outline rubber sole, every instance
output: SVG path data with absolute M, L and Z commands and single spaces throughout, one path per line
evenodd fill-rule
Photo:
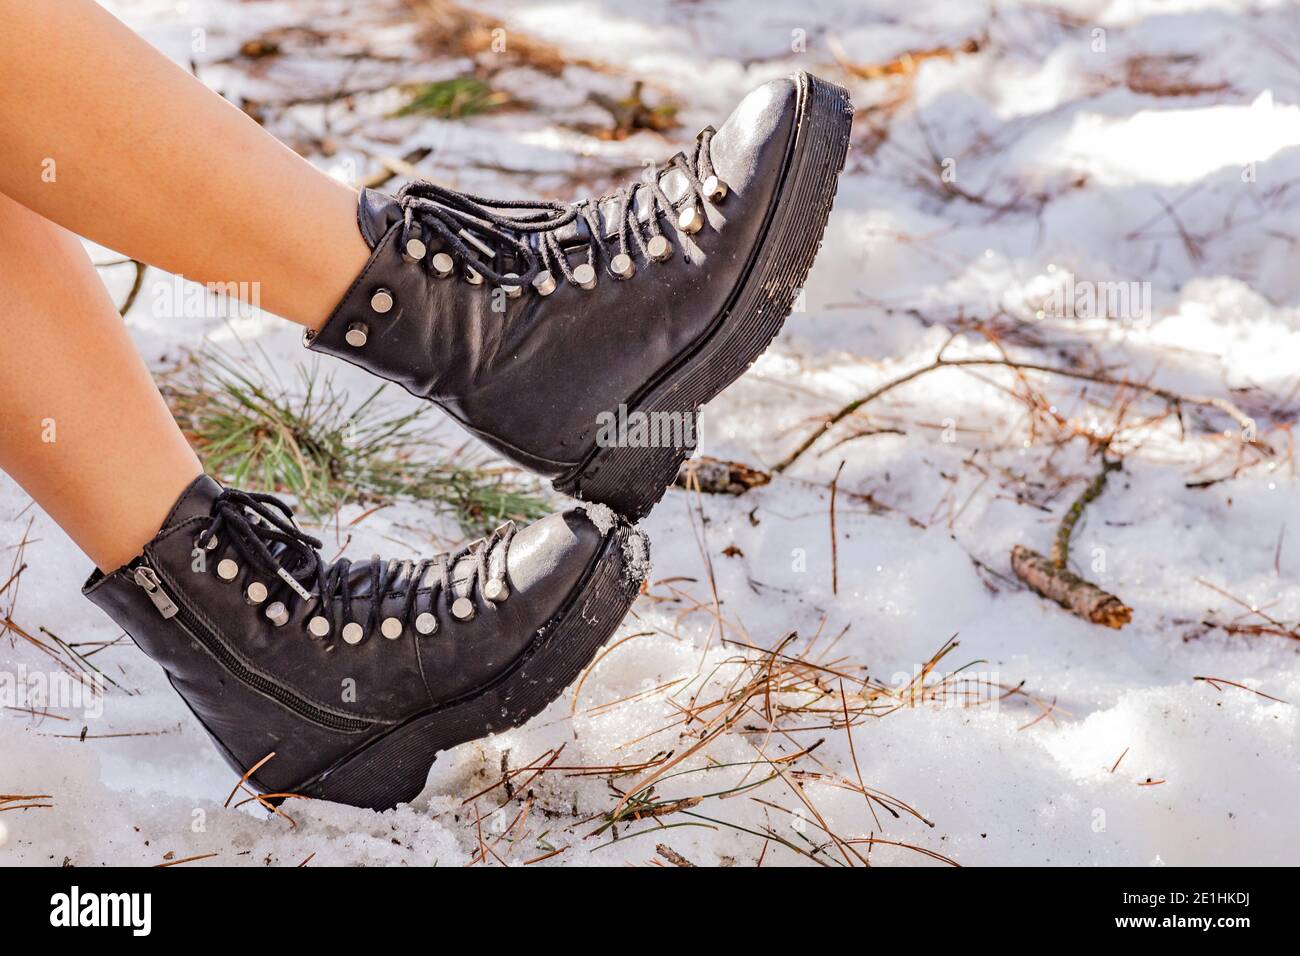
M 643 393 L 626 403 L 628 410 L 647 414 L 646 420 L 681 421 L 683 415 L 692 415 L 738 378 L 755 362 L 779 333 L 821 245 L 849 143 L 853 109 L 846 90 L 806 73 L 800 73 L 798 111 L 784 178 L 771 211 L 763 239 L 755 244 L 755 253 L 727 308 L 716 318 L 710 330 L 676 365 L 660 375 Z M 667 445 L 649 448 L 599 447 L 572 474 L 554 480 L 553 487 L 567 495 L 602 503 L 634 522 L 645 516 L 664 495 L 693 449 Z
M 540 630 L 530 649 L 490 686 L 411 718 L 353 752 L 293 791 L 302 795 L 381 811 L 414 799 L 422 790 L 438 752 L 521 725 L 544 710 L 572 683 L 619 626 L 636 597 L 648 565 L 648 545 L 642 533 L 621 523 L 606 535 L 604 547 L 564 608 Z

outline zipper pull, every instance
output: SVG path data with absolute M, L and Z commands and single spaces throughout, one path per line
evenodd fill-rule
M 149 598 L 164 619 L 170 619 L 178 614 L 179 608 L 166 593 L 156 572 L 150 566 L 142 565 L 135 569 L 134 576 L 135 583 L 146 591 Z

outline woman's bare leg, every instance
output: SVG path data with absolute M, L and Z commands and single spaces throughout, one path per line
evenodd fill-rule
M 0 194 L 0 405 L 0 468 L 15 479 L 102 570 L 113 570 L 137 555 L 158 530 L 175 499 L 202 469 L 170 414 L 78 238 Z
M 318 328 L 364 264 L 369 254 L 356 226 L 356 193 L 322 172 L 273 138 L 246 115 L 139 38 L 93 0 L 0 0 L 0 190 L 65 228 L 129 256 L 202 283 L 248 283 L 259 292 L 261 307 L 305 326 Z

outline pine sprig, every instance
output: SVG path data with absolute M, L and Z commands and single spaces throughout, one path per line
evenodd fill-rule
M 210 474 L 233 486 L 292 495 L 306 514 L 323 520 L 348 503 L 376 505 L 403 500 L 420 501 L 454 517 L 467 534 L 480 535 L 508 519 L 530 520 L 546 513 L 546 505 L 535 491 L 518 480 L 510 469 L 479 464 L 460 453 L 452 454 L 433 438 L 423 421 L 428 405 L 397 415 L 377 401 L 386 388 L 382 385 L 353 406 L 347 392 L 334 386 L 332 375 L 322 373 L 317 363 L 295 365 L 295 385 L 283 384 L 268 357 L 237 358 L 210 347 L 195 353 L 164 381 L 163 391 L 174 414 Z

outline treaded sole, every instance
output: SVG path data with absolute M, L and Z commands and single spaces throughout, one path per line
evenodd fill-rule
M 780 192 L 758 251 L 729 306 L 711 332 L 678 366 L 660 377 L 654 386 L 627 406 L 655 421 L 662 414 L 693 414 L 750 368 L 779 333 L 820 248 L 848 148 L 853 110 L 847 91 L 805 72 L 797 75 L 801 95 L 793 144 L 785 178 L 789 186 Z M 552 482 L 560 493 L 605 504 L 633 522 L 645 516 L 664 495 L 693 449 L 671 445 L 651 448 L 601 447 L 573 473 Z
M 649 560 L 646 538 L 637 530 L 621 523 L 606 535 L 605 543 L 587 577 L 561 612 L 539 631 L 539 637 L 514 666 L 492 684 L 470 696 L 416 716 L 360 748 L 294 791 L 306 796 L 382 811 L 414 799 L 423 789 L 438 752 L 524 724 L 551 704 L 578 676 L 617 629 L 637 595 Z

